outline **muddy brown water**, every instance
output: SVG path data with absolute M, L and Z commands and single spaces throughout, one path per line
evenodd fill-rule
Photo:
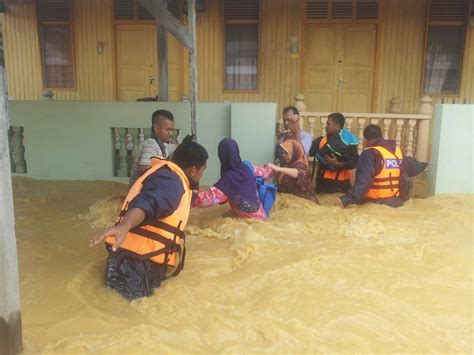
M 14 195 L 21 287 L 21 296 L 25 353 L 152 353 L 226 352 L 237 353 L 260 352 L 304 353 L 325 352 L 456 352 L 471 353 L 473 349 L 473 224 L 474 196 L 447 195 L 409 201 L 403 208 L 395 209 L 370 204 L 343 209 L 331 206 L 336 196 L 323 196 L 321 207 L 289 195 L 280 195 L 270 220 L 266 222 L 233 219 L 227 206 L 193 211 L 188 228 L 186 268 L 177 278 L 165 282 L 152 296 L 129 303 L 104 286 L 103 278 L 106 253 L 103 247 L 89 248 L 88 241 L 95 231 L 113 221 L 126 189 L 125 185 L 109 182 L 47 181 L 14 178 Z M 417 181 L 417 195 L 422 196 L 427 185 Z

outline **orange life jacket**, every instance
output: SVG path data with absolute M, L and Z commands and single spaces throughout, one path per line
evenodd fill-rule
M 326 179 L 331 180 L 346 181 L 350 180 L 351 176 L 351 170 L 345 170 L 347 169 L 339 170 L 333 170 L 325 169 L 321 167 L 322 173 L 323 178 Z M 321 150 L 327 143 L 327 136 L 324 136 L 320 141 L 319 146 L 319 150 Z
M 400 192 L 400 169 L 403 159 L 402 153 L 399 147 L 396 148 L 395 154 L 392 153 L 387 149 L 381 146 L 372 146 L 365 149 L 375 149 L 381 158 L 382 162 L 382 168 L 378 175 L 374 176 L 374 181 L 364 198 L 377 199 L 381 199 L 399 196 Z
M 184 230 L 188 220 L 190 209 L 192 194 L 192 190 L 190 189 L 188 179 L 183 171 L 176 164 L 163 158 L 154 157 L 151 159 L 152 167 L 145 172 L 133 185 L 127 195 L 116 223 L 120 222 L 127 211 L 128 205 L 133 198 L 139 194 L 143 187 L 143 181 L 152 173 L 165 166 L 178 175 L 185 191 L 178 207 L 170 216 L 157 220 L 152 223 L 136 226 L 130 230 L 124 242 L 120 247 L 130 252 L 139 259 L 144 260 L 149 259 L 156 263 L 163 264 L 173 267 L 182 266 L 181 260 L 184 259 L 185 245 L 185 235 Z M 116 242 L 114 237 L 108 236 L 105 241 L 108 245 L 112 245 Z

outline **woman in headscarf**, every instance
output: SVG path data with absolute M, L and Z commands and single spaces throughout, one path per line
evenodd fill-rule
M 301 144 L 295 140 L 289 139 L 277 146 L 277 153 L 284 166 L 277 166 L 273 164 L 267 164 L 277 173 L 278 191 L 281 192 L 288 193 L 319 203 L 314 191 L 311 186 L 312 178 L 309 169 L 309 164 Z
M 221 178 L 211 187 L 206 191 L 195 191 L 195 198 L 193 201 L 193 207 L 197 207 L 204 208 L 227 202 L 229 203 L 235 215 L 240 218 L 252 218 L 262 220 L 267 218 L 264 210 L 258 196 L 256 181 L 253 173 L 249 168 L 241 159 L 237 142 L 230 138 L 225 138 L 218 144 L 218 156 L 221 163 Z M 271 173 L 271 169 L 253 168 L 257 174 L 265 179 Z

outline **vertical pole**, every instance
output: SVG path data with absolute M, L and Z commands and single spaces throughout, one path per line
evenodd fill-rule
M 189 52 L 190 56 L 190 63 L 189 67 L 190 73 L 190 95 L 191 127 L 191 131 L 195 136 L 196 140 L 198 135 L 197 127 L 198 111 L 197 113 L 198 93 L 197 52 L 196 37 L 196 11 L 195 0 L 187 0 L 189 33 L 192 39 L 193 44 L 192 48 Z
M 0 354 L 17 354 L 21 352 L 22 348 L 22 341 L 21 320 L 19 286 L 18 267 L 14 222 L 13 198 L 11 180 L 9 151 L 7 130 L 9 125 L 7 114 L 7 102 L 5 86 L 5 75 L 4 68 L 0 65 Z
M 158 71 L 158 93 L 159 101 L 168 101 L 168 63 L 168 50 L 167 31 L 165 27 L 157 22 L 157 43 Z

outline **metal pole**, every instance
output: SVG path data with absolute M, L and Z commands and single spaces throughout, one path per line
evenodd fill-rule
M 7 100 L 5 86 L 5 73 L 4 68 L 0 65 L 0 354 L 19 354 L 22 349 L 22 338 L 19 284 L 18 265 L 14 223 L 13 196 L 12 192 L 8 136 L 9 123 L 7 113 Z

